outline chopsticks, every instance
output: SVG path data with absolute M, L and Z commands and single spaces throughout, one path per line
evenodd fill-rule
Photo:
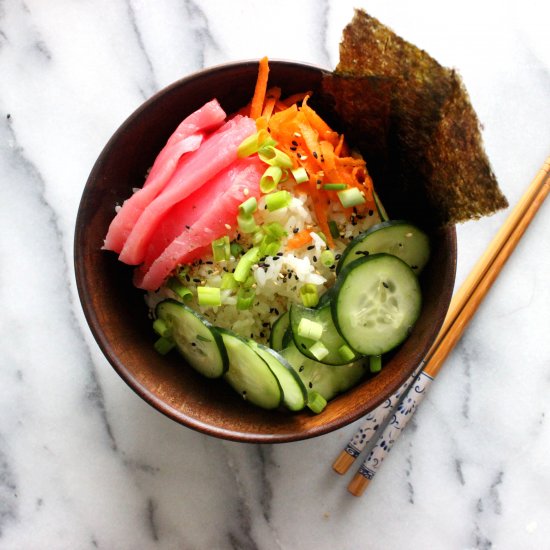
M 393 396 L 366 416 L 363 422 L 354 436 L 333 464 L 333 469 L 340 474 L 346 473 L 356 459 L 368 445 L 375 441 L 366 458 L 348 486 L 348 490 L 355 496 L 360 496 L 364 491 L 423 398 L 431 383 L 442 367 L 444 362 L 461 337 L 466 327 L 543 202 L 550 190 L 550 157 L 548 157 L 522 197 L 451 301 L 448 314 L 434 343 L 417 369 Z

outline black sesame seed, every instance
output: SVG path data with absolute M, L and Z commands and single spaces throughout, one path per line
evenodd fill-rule
M 369 216 L 371 216 L 375 213 L 374 212 L 373 210 L 369 210 L 368 213 Z
M 385 282 L 382 283 L 385 288 L 389 288 L 388 284 Z
M 335 256 L 335 260 L 339 260 L 341 258 L 341 254 L 336 254 Z
M 194 342 L 193 343 L 192 341 L 191 346 L 196 347 L 197 344 Z
M 199 283 L 202 281 L 198 278 L 193 278 L 193 282 L 198 283 Z
M 299 372 L 303 372 L 304 368 L 303 364 L 302 366 L 299 367 Z
M 313 245 L 311 245 L 307 247 L 307 250 L 312 250 L 316 247 Z
M 313 258 L 312 258 L 314 263 L 317 262 L 317 258 L 314 254 Z
M 296 228 L 293 228 L 293 233 L 295 233 L 295 234 L 299 232 L 299 228 L 298 227 L 294 227 Z
M 307 346 L 303 343 L 300 344 L 303 349 L 307 349 Z
M 315 151 L 312 153 L 315 159 L 316 158 L 317 160 L 318 156 L 317 151 L 316 153 Z
M 311 382 L 310 381 L 308 385 L 310 389 L 313 387 L 313 383 Z
M 291 146 L 290 149 L 292 151 L 296 151 L 297 149 L 297 147 L 295 146 Z
M 295 140 L 291 140 L 293 141 L 291 142 L 293 146 L 297 147 L 298 146 L 298 142 L 295 141 Z

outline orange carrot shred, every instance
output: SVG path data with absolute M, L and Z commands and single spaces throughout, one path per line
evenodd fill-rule
M 255 119 L 261 116 L 262 112 L 267 89 L 268 77 L 269 71 L 268 58 L 264 57 L 260 60 L 257 80 L 254 93 L 251 104 L 250 114 L 250 118 Z
M 307 244 L 312 241 L 311 233 L 309 229 L 304 229 L 295 234 L 287 240 L 287 249 L 292 250 L 299 248 Z
M 268 90 L 266 95 L 265 102 L 261 116 L 266 118 L 268 121 L 272 114 L 276 104 L 280 97 L 281 93 L 281 88 L 275 87 Z

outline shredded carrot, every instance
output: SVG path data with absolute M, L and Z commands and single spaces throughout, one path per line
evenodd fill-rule
M 275 87 L 268 90 L 266 94 L 265 103 L 262 111 L 261 116 L 269 120 L 272 114 L 276 104 L 280 97 L 281 93 L 281 88 Z
M 297 93 L 285 98 L 284 103 L 289 106 L 295 104 L 302 102 L 306 97 L 310 96 L 312 92 L 308 90 L 308 92 Z
M 348 188 L 357 187 L 365 195 L 366 202 L 353 208 L 339 208 L 350 219 L 361 211 L 365 212 L 374 208 L 373 187 L 364 159 L 360 156 L 350 152 L 344 138 L 330 127 L 308 103 L 312 92 L 298 93 L 281 100 L 281 88 L 273 87 L 267 90 L 269 69 L 267 57 L 260 60 L 256 85 L 253 97 L 250 103 L 240 111 L 254 119 L 258 130 L 268 132 L 277 143 L 277 147 L 291 158 L 294 168 L 303 167 L 308 175 L 308 181 L 295 185 L 295 192 L 309 195 L 319 230 L 323 232 L 329 247 L 333 247 L 334 243 L 330 230 L 328 217 L 331 203 L 339 200 L 337 190 L 327 190 L 322 186 L 327 183 L 344 183 Z M 311 243 L 311 229 L 304 229 L 289 238 L 287 244 L 289 251 Z
M 312 241 L 311 232 L 307 229 L 303 229 L 288 239 L 287 244 L 287 249 L 292 250 L 299 248 L 307 244 Z
M 267 89 L 269 69 L 267 56 L 260 59 L 258 75 L 253 98 L 251 103 L 250 114 L 250 118 L 255 119 L 261 116 L 262 112 Z

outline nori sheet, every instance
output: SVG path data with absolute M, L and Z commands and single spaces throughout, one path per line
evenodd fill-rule
M 442 66 L 427 53 L 406 41 L 376 19 L 361 10 L 356 10 L 353 20 L 344 30 L 340 50 L 340 60 L 335 72 L 324 77 L 323 87 L 341 121 L 348 140 L 361 151 L 367 162 L 367 167 L 382 200 L 393 217 L 406 217 L 425 225 L 446 226 L 489 215 L 509 205 L 501 192 L 483 147 L 479 122 L 460 77 L 454 70 Z

